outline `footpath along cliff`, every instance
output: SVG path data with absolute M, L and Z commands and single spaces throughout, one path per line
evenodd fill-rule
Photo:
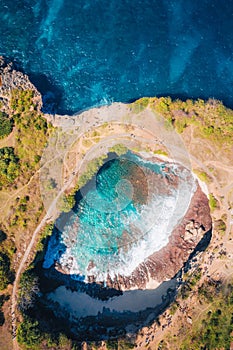
M 182 220 L 175 228 L 169 238 L 168 244 L 160 250 L 151 255 L 142 263 L 136 268 L 130 276 L 115 276 L 114 280 L 109 277 L 107 281 L 107 286 L 120 290 L 125 290 L 137 287 L 142 289 L 147 288 L 148 283 L 152 280 L 159 284 L 163 281 L 172 278 L 182 267 L 203 237 L 211 230 L 212 224 L 207 196 L 202 191 L 198 184 L 196 191 L 193 196 L 188 209 Z M 37 110 L 41 112 L 42 106 L 42 96 L 36 88 L 30 81 L 28 76 L 17 70 L 16 66 L 11 62 L 0 56 L 0 99 L 2 106 L 2 110 L 6 112 L 10 112 L 10 100 L 11 92 L 18 89 L 23 90 L 29 90 L 33 91 L 33 102 L 36 106 Z M 95 282 L 95 278 L 90 276 L 88 281 L 91 283 Z M 52 123 L 56 119 L 54 117 L 50 115 L 49 119 Z M 169 186 L 169 181 L 167 178 L 167 186 Z M 63 117 L 57 116 L 58 120 Z

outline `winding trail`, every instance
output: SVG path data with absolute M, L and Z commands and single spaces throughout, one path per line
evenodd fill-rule
M 12 298 L 11 310 L 12 322 L 12 328 L 13 346 L 13 350 L 17 350 L 19 349 L 16 338 L 16 330 L 17 330 L 15 313 L 17 304 L 17 297 L 16 297 L 18 289 L 18 284 L 21 273 L 28 258 L 38 233 L 46 223 L 50 216 L 49 211 L 42 220 L 35 230 L 33 234 L 30 242 L 26 250 L 16 273 L 15 280 L 13 285 Z
M 17 326 L 16 317 L 17 298 L 18 286 L 19 281 L 21 273 L 23 272 L 25 263 L 26 263 L 32 249 L 35 243 L 37 235 L 44 226 L 47 223 L 55 220 L 57 213 L 56 205 L 59 198 L 70 185 L 80 168 L 76 168 L 73 175 L 69 179 L 60 190 L 48 209 L 47 213 L 39 224 L 34 231 L 32 235 L 31 240 L 26 250 L 20 263 L 16 273 L 15 278 L 13 285 L 11 308 L 12 326 L 13 349 L 14 350 L 19 350 L 19 348 L 16 337 Z
M 47 223 L 56 219 L 58 212 L 56 206 L 61 195 L 71 186 L 79 171 L 82 163 L 76 162 L 77 165 L 70 175 L 68 179 L 59 191 L 47 210 L 46 214 L 34 231 L 26 250 L 23 255 L 22 259 L 16 272 L 15 279 L 13 286 L 11 307 L 12 327 L 13 350 L 20 350 L 19 346 L 17 342 L 16 335 L 17 328 L 16 315 L 18 288 L 21 273 L 24 271 L 25 265 L 29 257 L 36 240 L 38 234 L 44 226 Z M 228 196 L 229 190 L 233 189 L 233 182 L 224 187 L 220 186 L 219 182 L 207 166 L 207 160 L 205 163 L 194 156 L 190 154 L 191 161 L 201 167 L 211 178 L 213 184 L 217 191 L 216 197 L 219 201 L 227 213 L 227 225 L 226 234 L 224 238 L 224 243 L 227 243 L 232 226 L 231 213 L 228 209 Z M 104 140 L 108 142 L 108 147 L 112 138 L 119 138 L 119 140 L 123 137 L 125 138 L 129 134 L 122 134 L 122 131 L 119 135 L 115 134 L 108 137 L 104 136 Z M 82 151 L 85 151 L 87 157 L 88 155 L 88 151 L 85 146 L 81 143 L 79 150 L 81 156 Z M 101 150 L 96 146 L 92 145 L 91 152 L 96 151 L 96 157 Z M 29 185 L 33 178 L 47 163 L 47 161 L 33 176 L 30 180 L 24 187 Z M 62 153 L 63 157 L 63 165 L 68 168 L 68 164 L 66 164 L 66 155 Z M 224 169 L 231 173 L 232 167 L 224 165 Z M 199 142 L 193 135 L 192 136 L 192 140 Z M 83 130 L 85 131 L 79 135 L 83 136 L 88 130 Z M 59 150 L 57 149 L 58 154 L 55 156 L 60 157 Z M 157 333 L 161 333 L 160 329 Z M 142 137 L 141 141 L 143 141 Z

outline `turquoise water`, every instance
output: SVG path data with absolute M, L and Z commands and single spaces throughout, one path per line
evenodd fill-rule
M 93 262 L 97 269 L 103 273 L 107 273 L 114 262 L 116 263 L 121 250 L 127 252 L 135 241 L 143 238 L 143 232 L 138 226 L 136 230 L 132 230 L 136 221 L 140 219 L 142 208 L 147 202 L 148 191 L 141 192 L 139 185 L 134 184 L 135 177 L 138 176 L 138 181 L 147 183 L 146 174 L 137 163 L 138 157 L 134 157 L 134 162 L 129 157 L 110 160 L 104 165 L 97 174 L 90 188 L 85 195 L 78 203 L 71 218 L 67 223 L 62 234 L 62 242 L 69 247 L 70 238 L 75 230 L 75 241 L 72 245 L 70 253 L 75 259 L 78 265 L 78 269 L 82 274 L 86 274 L 89 264 Z
M 233 28 L 233 1 L 205 0 L 200 1 L 186 0 L 110 0 L 85 0 L 65 0 L 1 0 L 0 13 L 1 20 L 0 25 L 1 38 L 0 43 L 0 53 L 16 60 L 43 93 L 57 104 L 59 112 L 74 112 L 111 101 L 129 101 L 142 96 L 171 95 L 193 98 L 202 97 L 214 97 L 222 100 L 233 108 L 233 42 L 232 38 Z
M 153 162 L 149 161 L 129 152 L 124 157 L 109 159 L 100 169 L 94 177 L 77 195 L 77 203 L 61 231 L 58 241 L 53 237 L 49 244 L 45 259 L 44 267 L 48 268 L 53 264 L 54 260 L 59 261 L 62 266 L 68 266 L 70 273 L 78 277 L 83 276 L 93 275 L 100 280 L 105 280 L 108 273 L 112 276 L 116 274 L 128 275 L 147 257 L 167 244 L 169 236 L 173 228 L 186 211 L 195 186 L 193 178 L 187 170 L 183 169 L 177 170 L 177 165 L 160 162 Z M 170 174 L 177 174 L 179 180 L 177 186 L 172 185 L 168 188 L 164 178 Z M 63 245 L 62 254 L 58 255 L 59 245 Z

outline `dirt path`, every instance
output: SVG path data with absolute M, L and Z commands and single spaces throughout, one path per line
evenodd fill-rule
M 56 206 L 57 202 L 60 197 L 69 186 L 72 182 L 76 173 L 80 170 L 77 168 L 74 175 L 70 178 L 68 182 L 66 182 L 59 192 L 47 211 L 47 213 L 39 224 L 34 231 L 32 235 L 31 240 L 23 256 L 18 268 L 16 272 L 15 279 L 13 285 L 11 308 L 12 326 L 13 348 L 13 350 L 19 350 L 19 348 L 16 337 L 17 324 L 16 319 L 17 296 L 18 294 L 18 285 L 20 278 L 21 273 L 23 272 L 25 263 L 26 263 L 32 249 L 35 243 L 38 234 L 47 222 L 54 221 L 57 215 L 57 211 Z
M 76 162 L 77 166 L 69 174 L 68 179 L 57 194 L 56 198 L 52 202 L 49 207 L 46 214 L 34 231 L 33 234 L 16 272 L 15 280 L 13 286 L 11 310 L 12 322 L 13 344 L 13 350 L 19 350 L 19 347 L 17 343 L 16 336 L 17 325 L 15 316 L 17 304 L 18 286 L 20 276 L 24 269 L 32 249 L 35 243 L 38 234 L 47 222 L 52 221 L 56 218 L 57 214 L 56 204 L 61 195 L 68 189 L 69 189 L 73 182 L 79 172 L 82 162 Z M 204 162 L 199 159 L 194 155 L 190 155 L 191 159 L 191 162 L 197 164 L 202 169 L 211 177 L 213 193 L 223 208 L 223 212 L 227 213 L 226 233 L 224 241 L 226 243 L 232 230 L 232 225 L 231 214 L 228 208 L 228 192 L 233 189 L 233 183 L 227 184 L 224 188 L 220 185 L 218 180 L 209 169 L 206 161 Z M 81 142 L 78 145 L 78 151 L 80 154 L 80 161 L 82 156 L 82 152 L 85 152 L 87 157 L 90 151 L 95 157 L 103 153 L 103 149 L 99 148 L 98 145 L 92 145 L 91 151 Z M 88 117 L 89 116 L 93 122 L 97 115 L 99 119 L 100 109 L 96 109 L 88 112 L 87 119 L 82 122 L 88 124 L 89 124 Z M 150 345 L 153 346 L 158 337 L 165 334 L 158 327 L 154 333 L 155 339 Z M 113 136 L 109 136 L 103 135 L 101 139 L 105 138 L 108 146 Z M 232 171 L 232 167 L 224 165 L 224 169 L 230 174 Z M 194 138 L 192 134 L 190 142 L 196 143 L 200 142 L 199 138 L 194 140 Z M 66 168 L 69 168 L 69 164 L 66 163 L 66 156 L 64 154 L 63 163 Z M 124 138 L 130 134 L 127 133 L 123 135 L 122 130 L 119 134 L 119 141 L 124 135 Z M 89 131 L 86 125 L 83 127 L 83 133 L 79 133 L 82 135 Z M 116 111 L 121 117 L 120 107 L 116 106 Z M 149 344 L 138 347 L 140 349 L 146 349 Z M 141 142 L 146 141 L 143 137 L 143 131 L 142 129 L 141 138 Z M 219 166 L 220 165 L 211 160 L 211 165 Z M 123 107 L 124 113 L 128 112 L 124 105 Z M 79 123 L 83 121 L 81 115 Z M 117 138 L 118 134 L 114 134 L 114 138 Z M 32 177 L 29 182 L 24 187 L 31 183 Z M 95 139 L 90 137 L 90 141 Z M 103 111 L 107 110 L 106 106 Z M 145 336 L 143 341 L 145 344 Z M 137 136 L 140 140 L 140 135 Z M 57 149 L 57 150 L 59 154 L 59 149 Z M 78 119 L 76 115 L 76 120 Z M 57 157 L 59 157 L 58 153 Z
M 17 298 L 18 292 L 18 287 L 20 276 L 24 269 L 26 263 L 29 257 L 31 251 L 35 243 L 38 234 L 47 222 L 54 221 L 58 214 L 56 206 L 57 203 L 62 194 L 68 189 L 77 175 L 79 171 L 82 164 L 78 162 L 76 167 L 70 176 L 68 181 L 66 181 L 49 207 L 46 214 L 42 220 L 38 225 L 34 231 L 31 238 L 30 243 L 29 243 L 16 272 L 15 279 L 13 284 L 13 288 L 11 300 L 11 306 L 12 330 L 13 346 L 13 350 L 19 350 L 19 348 L 16 337 L 17 326 L 16 317 Z M 32 177 L 28 183 L 21 188 L 15 193 L 12 195 L 14 196 L 24 189 L 27 185 L 28 186 L 34 177 L 42 168 L 42 166 Z M 51 161 L 49 161 L 42 165 L 45 167 Z M 66 154 L 63 154 L 65 160 Z M 56 157 L 60 156 L 59 152 Z M 98 152 L 102 152 L 100 149 Z M 55 159 L 53 158 L 51 162 Z
M 13 285 L 12 298 L 11 310 L 12 322 L 12 328 L 13 344 L 13 348 L 14 350 L 18 350 L 19 349 L 16 338 L 16 328 L 17 330 L 15 313 L 17 304 L 18 284 L 20 277 L 21 274 L 24 268 L 24 264 L 25 264 L 28 258 L 32 248 L 35 242 L 37 235 L 46 223 L 50 217 L 50 212 L 48 212 L 44 218 L 42 220 L 35 230 L 33 234 L 30 242 L 27 248 L 21 261 L 15 276 L 15 280 Z

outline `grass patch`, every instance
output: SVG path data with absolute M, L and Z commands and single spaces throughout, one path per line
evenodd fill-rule
M 209 194 L 209 205 L 212 212 L 216 209 L 217 209 L 219 205 L 217 200 L 214 196 L 213 194 Z
M 211 183 L 211 178 L 206 172 L 196 169 L 194 169 L 193 172 L 197 175 L 200 180 L 208 184 Z
M 155 149 L 154 154 L 160 155 L 167 156 L 169 155 L 168 152 L 164 151 L 166 150 L 159 149 L 157 150 L 156 151 Z
M 150 102 L 150 98 L 146 97 L 142 98 L 141 98 L 137 100 L 132 104 L 131 105 L 132 111 L 137 114 L 138 113 L 142 112 L 149 104 Z

